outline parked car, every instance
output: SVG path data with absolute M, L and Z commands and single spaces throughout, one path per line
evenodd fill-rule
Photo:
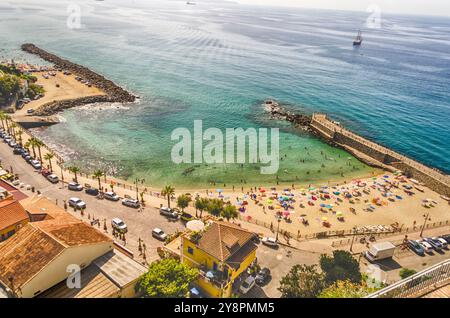
M 417 242 L 413 240 L 408 240 L 407 244 L 410 249 L 417 254 L 421 256 L 424 256 L 425 254 L 425 252 L 422 246 Z
M 269 237 L 263 237 L 261 241 L 262 243 L 262 244 L 273 247 L 277 247 L 278 245 L 278 244 L 275 238 Z
M 69 190 L 76 191 L 81 191 L 83 190 L 83 186 L 75 182 L 69 182 L 68 187 Z
M 89 195 L 96 196 L 99 194 L 99 190 L 95 188 L 86 188 L 85 191 L 85 193 Z
M 140 202 L 138 200 L 129 198 L 126 198 L 122 200 L 122 204 L 129 207 L 135 208 L 139 208 L 140 206 Z
M 443 247 L 441 243 L 437 240 L 435 240 L 431 238 L 424 238 L 424 242 L 425 241 L 430 244 L 433 248 L 434 250 L 438 251 L 442 250 Z
M 18 146 L 15 140 L 13 139 L 10 140 L 12 141 L 9 141 L 8 145 L 13 148 L 17 146 Z
M 433 237 L 432 239 L 441 243 L 442 247 L 442 248 L 447 249 L 448 245 L 447 241 L 444 239 L 440 237 Z
M 258 285 L 262 285 L 266 284 L 269 280 L 271 276 L 270 270 L 267 268 L 262 268 L 257 274 L 255 278 L 255 280 Z
M 28 155 L 24 158 L 27 163 L 31 164 L 31 161 L 34 159 L 29 155 Z
M 42 169 L 41 172 L 41 176 L 42 174 L 45 178 L 46 177 L 52 173 L 47 169 Z
M 159 240 L 164 241 L 166 240 L 167 236 L 167 234 L 162 230 L 158 228 L 156 228 L 152 230 L 152 236 Z
M 28 108 L 27 113 L 30 114 L 34 113 L 34 109 L 29 109 Z
M 69 206 L 74 207 L 77 209 L 85 209 L 86 207 L 86 203 L 79 198 L 75 197 L 73 197 L 68 200 L 68 202 Z
M 126 233 L 127 231 L 127 226 L 121 219 L 117 218 L 113 218 L 111 222 L 111 226 L 116 230 L 121 233 Z
M 418 242 L 424 250 L 425 252 L 429 254 L 433 252 L 433 247 L 427 242 L 422 240 L 418 240 L 415 242 Z
M 30 163 L 33 167 L 34 168 L 38 170 L 42 168 L 41 163 L 37 160 L 31 160 Z
M 450 234 L 448 234 L 446 235 L 441 236 L 442 239 L 443 237 L 444 241 L 445 239 L 448 245 L 450 242 Z
M 21 155 L 24 151 L 23 148 L 19 147 L 15 147 L 13 150 L 13 154 L 17 155 Z
M 59 181 L 58 175 L 57 177 L 55 174 L 51 174 L 46 176 L 47 180 L 54 184 L 58 183 Z
M 25 150 L 21 155 L 23 159 L 24 157 L 24 159 L 28 156 L 30 156 L 29 152 Z
M 108 191 L 110 192 L 105 192 L 104 194 L 104 198 L 111 201 L 119 201 L 120 199 L 120 197 L 114 192 Z
M 165 207 L 161 207 L 160 210 L 160 214 L 167 217 L 176 219 L 177 218 L 179 217 L 179 214 L 175 211 L 172 209 Z
M 244 281 L 239 288 L 239 291 L 243 294 L 247 294 L 255 285 L 255 278 L 252 276 L 248 276 Z
M 191 214 L 184 212 L 183 212 L 180 217 L 183 221 L 190 222 L 188 221 L 194 220 L 194 216 L 191 215 Z

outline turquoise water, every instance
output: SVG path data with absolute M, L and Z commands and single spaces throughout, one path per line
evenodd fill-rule
M 382 29 L 366 29 L 364 25 L 367 16 L 363 13 L 252 7 L 217 1 L 199 3 L 195 6 L 186 6 L 184 1 L 75 1 L 81 5 L 81 30 L 71 30 L 66 27 L 67 2 L 53 0 L 34 4 L 31 0 L 0 3 L 0 56 L 15 56 L 19 59 L 35 59 L 17 50 L 22 42 L 31 42 L 103 74 L 142 97 L 139 103 L 122 107 L 107 105 L 71 109 L 62 114 L 64 122 L 39 133 L 42 138 L 62 152 L 68 160 L 91 170 L 99 166 L 119 176 L 131 179 L 138 177 L 151 184 L 175 183 L 180 186 L 207 185 L 213 182 L 240 185 L 241 181 L 253 184 L 276 182 L 276 176 L 259 174 L 259 165 L 174 165 L 170 159 L 172 129 L 179 127 L 191 128 L 195 119 L 202 119 L 204 127 L 220 128 L 274 126 L 282 128 L 280 143 L 281 162 L 277 180 L 284 183 L 309 182 L 367 173 L 371 170 L 340 150 L 334 149 L 314 138 L 294 131 L 282 124 L 265 121 L 260 104 L 265 98 L 272 98 L 306 112 L 326 112 L 352 129 L 400 152 L 445 171 L 450 172 L 450 131 L 448 123 L 450 116 L 450 19 L 441 18 L 396 16 L 383 16 Z M 360 49 L 354 49 L 351 44 L 356 31 L 362 28 L 365 41 Z

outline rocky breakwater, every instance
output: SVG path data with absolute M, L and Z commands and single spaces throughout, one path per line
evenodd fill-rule
M 267 100 L 264 104 L 265 111 L 270 114 L 271 118 L 277 120 L 283 120 L 292 123 L 295 127 L 300 129 L 309 131 L 310 129 L 311 117 L 307 115 L 295 113 L 286 109 L 286 108 L 275 101 L 271 100 Z
M 103 102 L 112 102 L 127 103 L 134 102 L 137 97 L 103 76 L 85 67 L 61 58 L 40 48 L 33 44 L 28 43 L 21 46 L 22 50 L 29 53 L 34 54 L 47 61 L 53 64 L 56 68 L 71 72 L 76 75 L 88 81 L 94 86 L 103 91 L 106 95 L 89 96 L 75 99 L 50 102 L 42 106 L 36 111 L 34 115 L 39 116 L 48 116 L 65 109 L 90 103 Z

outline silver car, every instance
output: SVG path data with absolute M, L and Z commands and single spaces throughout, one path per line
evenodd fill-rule
M 152 230 L 152 236 L 159 240 L 164 241 L 166 240 L 167 236 L 167 234 L 162 230 L 158 228 L 156 228 Z
M 80 199 L 76 197 L 73 197 L 68 200 L 69 206 L 74 207 L 77 209 L 85 209 L 86 207 L 86 203 Z
M 122 204 L 126 206 L 134 208 L 138 208 L 140 207 L 140 203 L 139 201 L 135 199 L 126 198 L 122 200 Z
M 119 201 L 120 199 L 120 198 L 116 193 L 112 192 L 105 192 L 104 194 L 104 198 L 108 200 L 115 201 Z

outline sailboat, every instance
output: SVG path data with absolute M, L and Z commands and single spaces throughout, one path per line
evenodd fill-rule
M 356 46 L 360 46 L 362 42 L 362 33 L 360 29 L 358 32 L 358 34 L 354 41 L 353 40 L 353 45 Z

